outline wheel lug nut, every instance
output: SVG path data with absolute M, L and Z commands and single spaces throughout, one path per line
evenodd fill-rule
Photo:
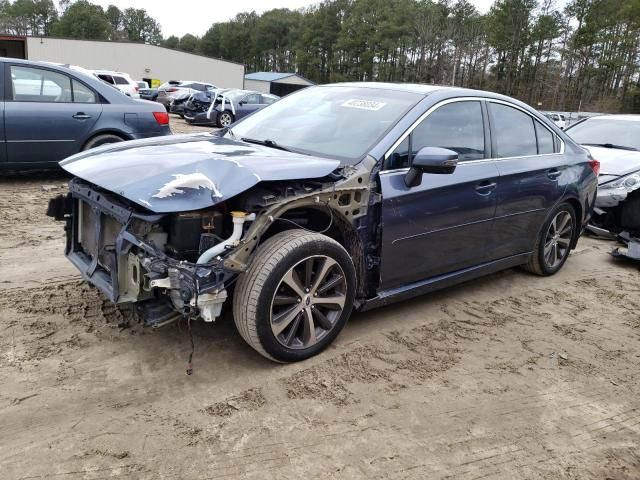
M 310 291 L 309 288 L 305 288 L 304 291 L 307 293 Z
M 301 302 L 301 298 L 298 298 L 297 301 L 299 304 Z

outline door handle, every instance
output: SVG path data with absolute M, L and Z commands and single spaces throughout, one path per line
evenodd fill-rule
M 86 114 L 83 112 L 79 112 L 72 116 L 72 117 L 79 120 L 90 119 L 91 117 L 91 116 Z
M 483 195 L 487 195 L 489 194 L 496 188 L 497 184 L 495 181 L 488 180 L 480 183 L 475 186 L 475 190 L 480 194 Z
M 562 173 L 562 171 L 556 168 L 553 168 L 547 172 L 547 174 L 549 178 L 554 180 L 558 178 Z

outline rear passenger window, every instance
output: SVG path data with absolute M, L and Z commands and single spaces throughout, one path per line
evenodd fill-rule
M 518 109 L 505 105 L 494 103 L 490 103 L 490 108 L 493 130 L 497 151 L 495 156 L 499 158 L 525 156 L 537 155 L 537 144 L 533 118 Z
M 113 76 L 114 80 L 117 85 L 128 85 L 129 83 L 125 78 L 117 76 Z
M 18 102 L 44 102 L 67 103 L 72 101 L 71 84 L 71 79 L 65 75 L 55 72 L 38 68 L 15 66 L 11 66 L 10 69 L 12 85 L 12 100 Z
M 426 117 L 415 129 L 412 134 L 411 149 L 413 157 L 424 147 L 440 147 L 449 149 L 458 152 L 460 161 L 482 159 L 485 155 L 484 128 L 481 104 L 477 101 L 462 101 L 447 104 L 439 108 Z
M 538 121 L 534 121 L 538 145 L 538 154 L 549 154 L 554 153 L 555 148 L 553 134 Z

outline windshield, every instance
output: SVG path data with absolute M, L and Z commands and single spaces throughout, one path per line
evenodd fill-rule
M 337 158 L 350 164 L 363 157 L 383 134 L 399 121 L 401 117 L 422 98 L 422 94 L 373 88 L 350 86 L 324 86 L 306 88 L 288 96 L 246 118 L 232 128 L 232 134 L 236 137 L 262 141 L 267 140 L 282 147 L 306 153 Z
M 566 133 L 576 141 L 581 144 L 600 145 L 612 144 L 613 145 L 640 150 L 640 121 L 590 118 L 568 129 Z

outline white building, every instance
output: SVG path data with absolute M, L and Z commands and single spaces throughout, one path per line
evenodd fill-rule
M 112 70 L 128 73 L 134 80 L 146 80 L 150 85 L 154 79 L 161 82 L 184 79 L 211 83 L 223 88 L 243 88 L 244 78 L 244 65 L 208 57 L 141 43 L 66 39 L 45 37 L 18 37 L 0 36 L 0 56 L 75 65 L 94 70 Z

